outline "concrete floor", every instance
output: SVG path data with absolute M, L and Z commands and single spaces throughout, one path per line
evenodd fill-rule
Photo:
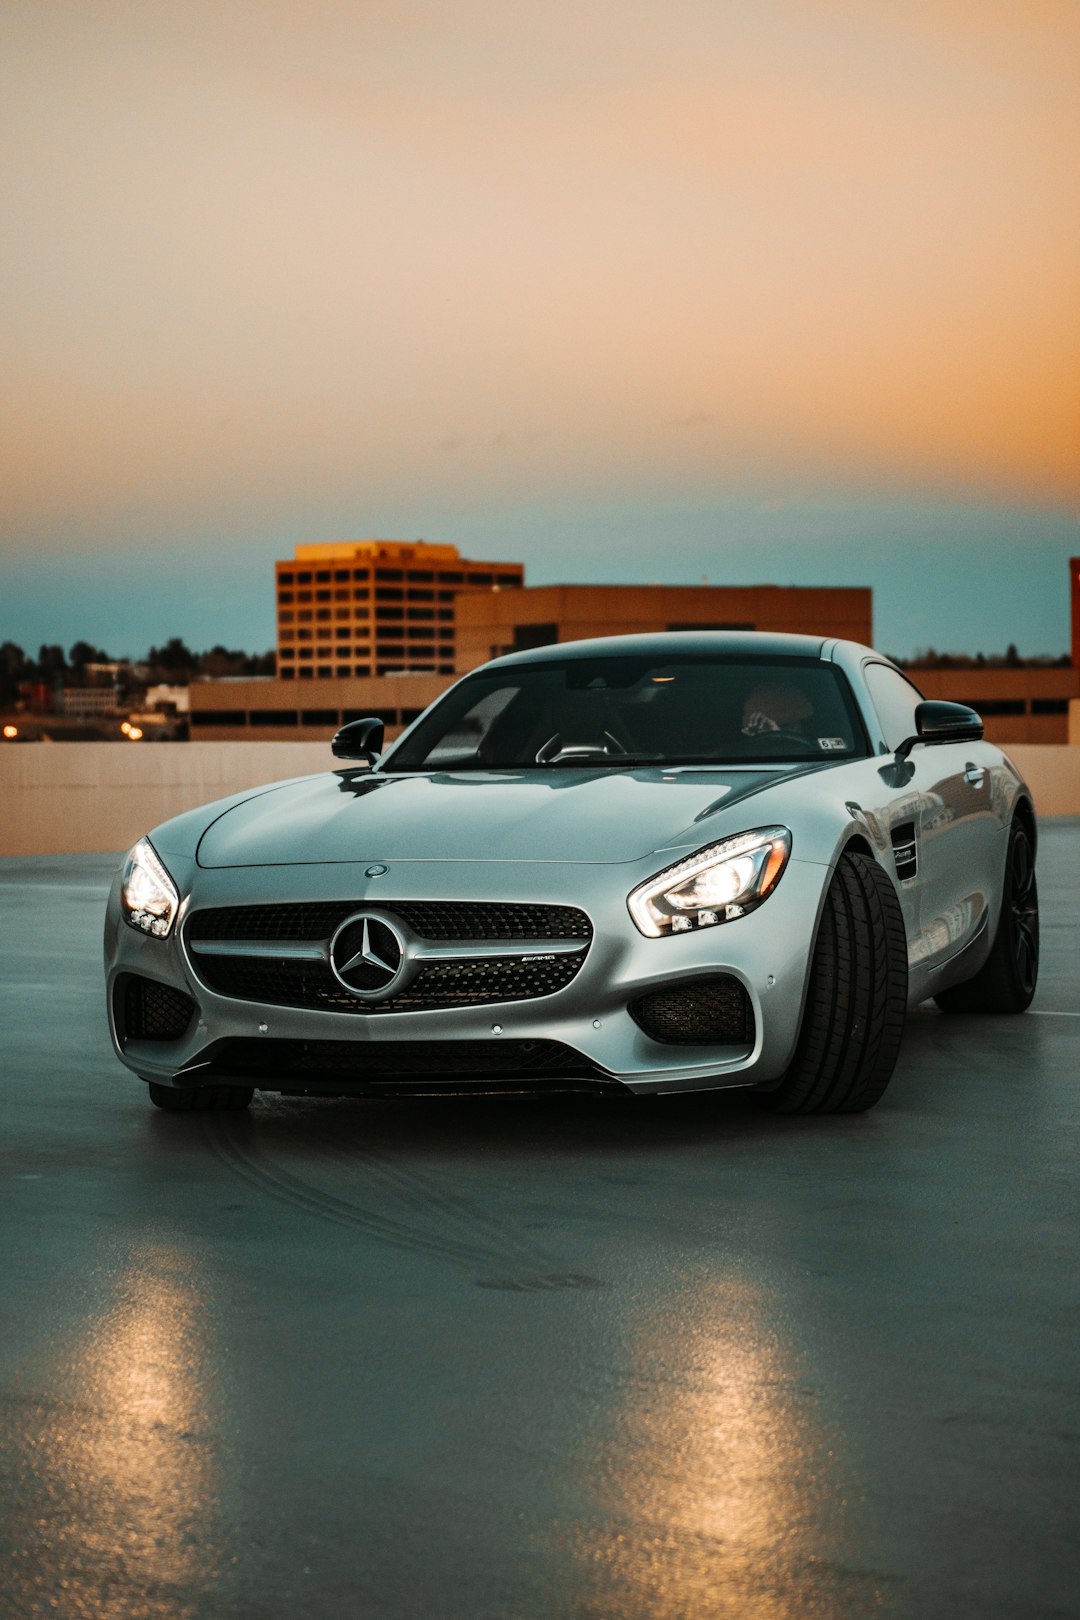
M 1080 1611 L 1077 1454 L 1080 1100 L 1080 822 L 1046 824 L 1041 859 L 1045 959 L 1036 1017 L 959 1020 L 922 1008 L 911 1020 L 899 1069 L 882 1105 L 862 1119 L 788 1121 L 759 1116 L 739 1093 L 686 1099 L 377 1103 L 259 1099 L 249 1118 L 162 1116 L 111 1055 L 103 1019 L 98 943 L 112 856 L 0 861 L 4 1076 L 0 1613 L 125 1620 L 154 1616 L 284 1620 L 364 1617 L 806 1620 L 829 1617 L 1075 1617 Z

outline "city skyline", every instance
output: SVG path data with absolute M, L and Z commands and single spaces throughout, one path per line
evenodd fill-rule
M 358 8 L 344 0 L 267 0 L 255 30 L 239 0 L 151 9 L 122 0 L 87 8 L 10 0 L 0 17 L 0 121 L 4 130 L 5 279 L 0 634 L 26 645 L 86 637 L 121 652 L 175 633 L 199 643 L 272 644 L 273 598 L 246 590 L 254 569 L 295 546 L 385 534 L 522 560 L 529 582 L 793 583 L 873 587 L 877 642 L 902 657 L 927 646 L 1056 654 L 1068 645 L 1065 560 L 1080 549 L 1079 230 L 1073 192 L 1080 133 L 1080 11 L 1055 0 L 921 0 L 887 10 L 866 0 L 686 0 L 508 12 L 486 0 Z

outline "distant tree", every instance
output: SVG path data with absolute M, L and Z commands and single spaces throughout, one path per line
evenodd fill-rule
M 276 672 L 276 653 L 273 649 L 263 654 L 249 657 L 246 662 L 244 673 L 254 676 L 274 676 Z
M 163 647 L 151 647 L 146 662 L 156 670 L 172 672 L 192 671 L 196 669 L 198 661 L 195 655 L 179 637 L 172 637 Z
M 41 681 L 50 685 L 62 680 L 69 673 L 62 647 L 54 644 L 42 644 L 39 648 L 36 673 Z
M 0 647 L 0 706 L 8 707 L 16 701 L 20 681 L 26 680 L 32 672 L 23 649 L 12 641 L 5 641 Z
M 1015 643 L 1010 643 L 1007 648 L 1004 658 L 1005 665 L 1011 667 L 1017 667 L 1022 663 Z
M 113 661 L 108 653 L 83 640 L 79 640 L 70 649 L 68 657 L 71 666 L 77 670 L 83 670 L 87 664 L 98 663 L 108 663 Z

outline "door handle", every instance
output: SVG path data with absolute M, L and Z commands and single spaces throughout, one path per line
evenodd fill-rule
M 964 781 L 976 788 L 980 788 L 984 785 L 985 777 L 985 768 L 968 762 L 964 774 Z

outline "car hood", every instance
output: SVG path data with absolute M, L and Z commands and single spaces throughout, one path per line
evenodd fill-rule
M 658 849 L 724 836 L 709 824 L 731 806 L 804 770 L 779 767 L 760 771 L 661 769 L 653 767 L 615 772 L 564 769 L 543 773 L 441 773 L 387 776 L 349 770 L 283 783 L 225 809 L 205 830 L 197 848 L 197 863 L 204 868 L 402 860 L 555 861 L 562 863 L 618 863 L 636 860 Z

